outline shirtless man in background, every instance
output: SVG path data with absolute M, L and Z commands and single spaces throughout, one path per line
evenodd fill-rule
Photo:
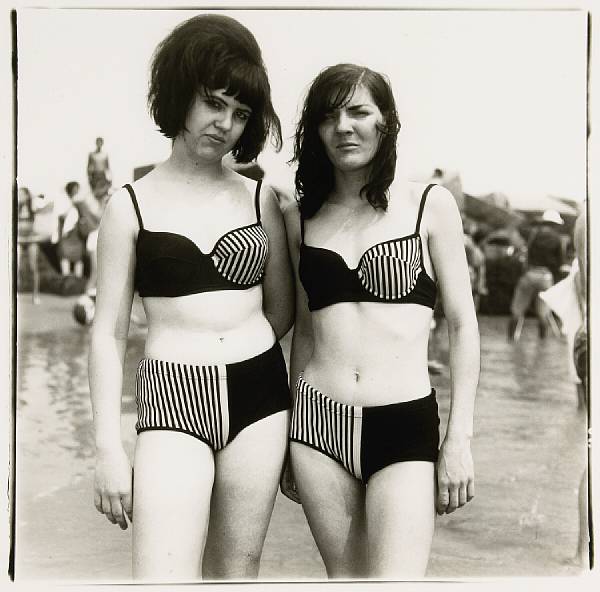
M 107 193 L 112 184 L 112 175 L 108 158 L 108 154 L 103 149 L 104 140 L 99 136 L 96 140 L 96 150 L 89 153 L 88 158 L 87 171 L 90 187 L 95 197 L 98 198 L 102 197 Z

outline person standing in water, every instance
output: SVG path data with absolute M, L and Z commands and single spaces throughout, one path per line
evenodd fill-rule
M 87 172 L 89 185 L 95 197 L 99 198 L 107 194 L 112 184 L 112 175 L 107 152 L 103 149 L 104 141 L 102 137 L 96 137 L 96 149 L 88 154 Z

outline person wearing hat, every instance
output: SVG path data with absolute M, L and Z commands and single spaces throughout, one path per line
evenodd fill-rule
M 563 251 L 561 238 L 557 228 L 564 223 L 559 213 L 554 210 L 547 210 L 535 222 L 535 226 L 530 235 L 527 248 L 527 265 L 515 288 L 510 308 L 511 316 L 508 327 L 508 336 L 510 340 L 515 341 L 519 338 L 525 315 L 531 303 L 535 300 L 535 311 L 538 321 L 540 339 L 547 335 L 548 325 L 551 321 L 551 311 L 538 295 L 552 286 L 559 272 L 563 257 Z

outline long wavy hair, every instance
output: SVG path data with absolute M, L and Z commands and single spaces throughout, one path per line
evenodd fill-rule
M 295 181 L 301 215 L 307 219 L 314 215 L 333 190 L 335 183 L 334 168 L 327 155 L 319 134 L 319 127 L 328 113 L 347 104 L 358 86 L 364 86 L 383 115 L 383 123 L 377 126 L 381 135 L 378 150 L 371 162 L 367 182 L 359 191 L 375 209 L 387 210 L 389 188 L 395 176 L 396 160 L 396 143 L 400 125 L 390 84 L 385 76 L 366 67 L 345 63 L 328 67 L 319 73 L 310 86 L 296 130 L 292 162 L 297 162 Z

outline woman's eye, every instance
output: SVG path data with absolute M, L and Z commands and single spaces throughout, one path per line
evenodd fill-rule
M 242 111 L 238 111 L 236 114 L 237 118 L 241 120 L 242 121 L 248 121 L 250 114 L 246 112 Z
M 205 102 L 210 108 L 215 109 L 219 109 L 221 108 L 221 104 L 218 102 L 212 99 L 207 99 L 209 98 L 205 99 Z

